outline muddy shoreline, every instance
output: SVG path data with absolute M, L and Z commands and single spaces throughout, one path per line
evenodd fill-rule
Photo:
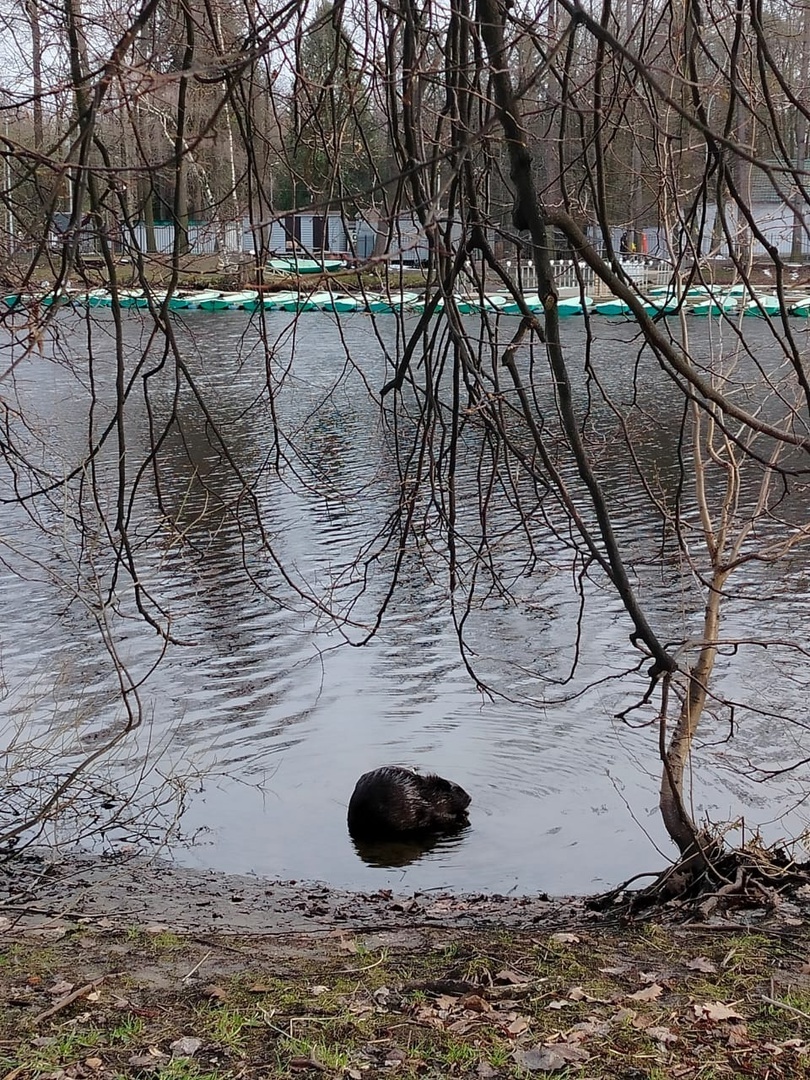
M 276 934 L 325 932 L 340 927 L 369 930 L 376 927 L 445 926 L 474 929 L 501 926 L 517 929 L 535 927 L 554 929 L 588 917 L 585 898 L 536 896 L 469 895 L 436 890 L 397 894 L 386 888 L 371 892 L 351 892 L 315 882 L 281 881 L 178 867 L 164 860 L 136 856 L 115 859 L 81 854 L 61 857 L 39 854 L 11 860 L 0 869 L 0 911 L 28 926 L 56 920 L 106 921 L 107 925 L 141 927 L 162 924 L 174 929 L 241 934 Z
M 791 1079 L 810 1076 L 809 887 L 757 909 L 730 909 L 697 923 L 691 910 L 650 913 L 644 921 L 627 920 L 618 908 L 597 914 L 583 899 L 452 894 L 438 890 L 398 896 L 390 892 L 352 893 L 315 884 L 189 870 L 153 859 L 25 855 L 0 868 L 0 1032 L 6 1080 L 288 1080 L 301 1076 L 369 1080 L 397 1075 L 403 1080 L 523 1080 L 530 1074 L 613 1080 L 741 1076 Z
M 437 929 L 488 933 L 500 930 L 549 932 L 609 924 L 626 925 L 637 920 L 673 925 L 688 923 L 721 930 L 753 930 L 802 924 L 810 921 L 810 886 L 773 896 L 771 904 L 725 904 L 709 916 L 687 902 L 651 908 L 631 916 L 625 904 L 594 907 L 590 896 L 511 895 L 458 893 L 443 889 L 399 893 L 386 888 L 373 891 L 351 891 L 312 881 L 280 880 L 179 867 L 166 860 L 135 855 L 111 858 L 85 854 L 57 855 L 43 852 L 10 859 L 0 866 L 0 924 L 26 930 L 82 925 L 109 930 L 139 929 L 254 937 L 327 934 L 343 930 L 367 934 Z

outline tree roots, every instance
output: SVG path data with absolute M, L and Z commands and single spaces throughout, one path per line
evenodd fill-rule
M 708 919 L 717 913 L 735 908 L 753 907 L 774 910 L 801 886 L 810 886 L 810 863 L 797 863 L 782 846 L 767 848 L 755 842 L 740 849 L 727 849 L 715 838 L 702 845 L 699 852 L 687 853 L 664 871 L 655 875 L 652 883 L 642 889 L 628 889 L 633 882 L 650 875 L 639 875 L 607 893 L 593 898 L 588 906 L 600 910 L 618 910 L 630 917 L 652 908 L 670 907 L 698 919 Z

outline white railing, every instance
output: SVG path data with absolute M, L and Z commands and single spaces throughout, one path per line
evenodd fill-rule
M 556 260 L 551 263 L 557 289 L 562 293 L 578 295 L 582 290 L 586 293 L 606 291 L 606 288 L 590 266 L 583 262 L 576 263 L 572 260 Z M 672 278 L 672 269 L 668 263 L 655 257 L 639 255 L 621 259 L 620 264 L 625 275 L 640 286 L 666 285 Z M 506 266 L 513 278 L 519 281 L 524 293 L 536 290 L 537 286 L 536 269 L 532 260 L 517 264 L 507 262 Z

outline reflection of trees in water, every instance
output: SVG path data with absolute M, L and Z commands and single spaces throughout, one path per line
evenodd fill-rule
M 249 651 L 244 589 L 361 642 L 374 635 L 401 596 L 414 619 L 423 588 L 444 605 L 472 680 L 495 693 L 502 687 L 471 648 L 471 626 L 489 605 L 523 607 L 555 573 L 578 610 L 567 635 L 571 669 L 540 679 L 531 645 L 501 652 L 502 666 L 528 673 L 538 700 L 593 691 L 606 666 L 626 697 L 621 717 L 656 734 L 662 761 L 661 806 L 670 836 L 716 886 L 730 875 L 712 865 L 717 846 L 695 825 L 683 782 L 702 713 L 714 709 L 732 733 L 742 711 L 805 736 L 795 716 L 717 691 L 717 664 L 746 664 L 746 655 L 784 648 L 802 674 L 809 660 L 801 632 L 780 641 L 771 612 L 783 595 L 756 585 L 798 569 L 795 553 L 810 537 L 806 514 L 808 384 L 801 341 L 785 316 L 792 270 L 764 225 L 754 195 L 761 179 L 793 231 L 791 255 L 802 255 L 808 120 L 802 92 L 810 59 L 810 17 L 802 10 L 799 32 L 780 5 L 736 5 L 733 49 L 718 50 L 728 12 L 689 5 L 628 3 L 618 21 L 580 4 L 547 4 L 530 26 L 514 6 L 481 0 L 475 8 L 407 0 L 392 8 L 288 5 L 267 20 L 184 10 L 168 21 L 163 5 L 148 4 L 133 17 L 114 3 L 105 20 L 73 3 L 41 11 L 53 49 L 45 69 L 33 53 L 41 27 L 20 48 L 35 70 L 34 100 L 11 100 L 3 209 L 14 286 L 39 295 L 21 302 L 16 331 L 24 355 L 36 359 L 55 316 L 33 283 L 50 258 L 56 289 L 91 284 L 82 250 L 91 242 L 117 301 L 123 277 L 145 290 L 186 269 L 194 213 L 204 208 L 225 270 L 232 257 L 225 218 L 251 220 L 257 279 L 267 266 L 276 193 L 308 180 L 313 213 L 290 218 L 283 242 L 322 255 L 333 236 L 321 213 L 340 209 L 340 246 L 354 244 L 345 226 L 359 205 L 380 207 L 365 276 L 402 288 L 382 254 L 398 255 L 403 232 L 417 232 L 426 308 L 404 327 L 379 382 L 363 386 L 365 406 L 337 401 L 354 358 L 339 320 L 343 366 L 318 372 L 324 344 L 280 358 L 259 318 L 255 396 L 240 398 L 240 369 L 227 354 L 218 370 L 198 371 L 155 290 L 139 356 L 127 353 L 128 317 L 115 302 L 106 324 L 110 349 L 99 349 L 90 317 L 74 369 L 85 387 L 74 458 L 43 467 L 49 432 L 8 393 L 1 444 L 8 498 L 51 540 L 59 537 L 42 506 L 57 512 L 74 550 L 59 585 L 96 620 L 115 670 L 130 728 L 142 714 L 139 686 L 118 646 L 123 627 L 146 623 L 164 648 L 175 637 L 177 613 L 230 601 L 238 631 L 209 628 L 213 650 Z M 778 314 L 758 328 L 719 318 L 704 350 L 684 320 L 653 318 L 617 249 L 620 237 L 647 231 L 665 259 L 665 278 L 680 304 L 692 286 L 734 285 L 745 299 L 771 282 Z M 578 287 L 601 286 L 625 302 L 649 351 L 618 358 L 633 379 L 625 386 L 603 362 L 591 323 L 572 349 L 559 323 L 557 248 L 573 253 Z M 352 468 L 381 399 L 392 451 L 365 489 Z M 627 643 L 590 667 L 582 649 L 609 605 Z M 506 292 L 518 311 L 504 341 L 484 293 Z M 170 207 L 175 240 L 165 260 L 154 259 L 156 214 Z M 743 582 L 750 625 L 735 628 L 726 615 Z M 655 574 L 682 589 L 683 611 L 649 584 Z M 132 440 L 133 401 L 143 392 L 147 426 Z M 484 313 L 467 317 L 455 298 L 469 292 Z M 540 301 L 529 310 L 523 285 L 529 269 Z M 168 412 L 151 393 L 161 376 L 167 378 Z M 3 376 L 7 387 L 19 376 L 16 356 Z M 306 69 L 317 38 L 320 74 Z M 52 234 L 58 202 L 72 207 Z M 296 176 L 302 147 L 310 176 Z M 43 114 L 46 98 L 66 107 Z M 784 591 L 802 592 L 800 575 Z

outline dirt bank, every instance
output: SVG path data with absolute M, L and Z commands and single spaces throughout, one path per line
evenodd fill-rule
M 3 1080 L 116 1080 L 149 1076 L 165 1080 L 249 1080 L 309 1076 L 361 1080 L 366 1077 L 524 1079 L 532 1075 L 588 1080 L 718 1080 L 722 1077 L 791 1078 L 810 1076 L 810 935 L 802 896 L 773 908 L 716 914 L 710 922 L 681 922 L 626 921 L 616 910 L 597 915 L 580 900 L 438 895 L 349 894 L 321 886 L 201 873 L 135 858 L 124 863 L 85 857 L 57 862 L 32 857 L 6 866 L 0 900 L 0 1052 Z
M 27 927 L 51 918 L 114 918 L 118 926 L 144 927 L 155 923 L 169 923 L 175 930 L 226 930 L 233 933 L 323 932 L 338 926 L 358 927 L 432 925 L 535 927 L 540 925 L 557 928 L 586 914 L 582 899 L 550 901 L 547 897 L 466 896 L 429 892 L 398 896 L 387 890 L 368 893 L 352 893 L 317 884 L 292 881 L 275 881 L 178 868 L 166 862 L 136 857 L 122 860 L 85 856 L 60 859 L 34 857 L 11 864 L 0 878 L 0 910 L 19 916 Z

